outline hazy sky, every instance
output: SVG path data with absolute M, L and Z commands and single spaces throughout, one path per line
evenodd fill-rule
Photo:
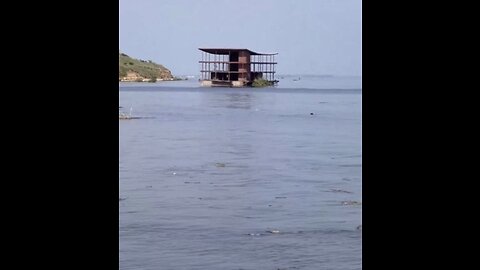
M 199 75 L 200 47 L 233 48 L 246 48 L 259 52 L 278 52 L 276 59 L 278 63 L 277 68 L 278 74 L 318 74 L 341 75 L 362 75 L 362 54 L 362 0 L 177 0 L 120 0 L 120 36 L 119 45 L 120 51 L 136 58 L 152 60 L 165 66 L 175 75 Z

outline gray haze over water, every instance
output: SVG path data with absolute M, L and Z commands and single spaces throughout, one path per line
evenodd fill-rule
M 127 113 L 132 107 L 132 115 L 145 118 L 120 121 L 120 232 L 120 269 L 361 269 L 362 257 L 362 231 L 356 228 L 362 224 L 362 102 L 361 79 L 336 77 L 304 77 L 294 82 L 296 76 L 286 77 L 277 88 L 200 88 L 196 80 L 154 83 L 120 83 L 120 104 Z

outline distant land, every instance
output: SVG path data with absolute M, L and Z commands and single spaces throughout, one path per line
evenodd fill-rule
M 168 81 L 177 80 L 167 68 L 150 60 L 146 60 L 136 59 L 129 56 L 123 53 L 119 53 L 119 81 L 132 82 L 145 82 Z

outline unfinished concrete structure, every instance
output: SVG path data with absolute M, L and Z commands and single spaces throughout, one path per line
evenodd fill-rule
M 201 77 L 200 79 L 202 86 L 228 86 L 239 87 L 252 85 L 253 81 L 257 79 L 263 79 L 273 84 L 278 82 L 275 78 L 275 56 L 278 53 L 259 53 L 246 49 L 216 48 L 199 48 L 202 53 L 200 64 L 201 66 Z

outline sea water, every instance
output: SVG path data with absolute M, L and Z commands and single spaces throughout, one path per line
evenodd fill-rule
M 277 87 L 263 88 L 201 88 L 197 80 L 150 83 L 120 83 L 120 109 L 140 118 L 131 120 L 120 120 L 120 180 L 119 217 L 120 269 L 361 269 L 362 257 L 362 166 L 362 100 L 361 77 L 310 77 L 284 76 Z

